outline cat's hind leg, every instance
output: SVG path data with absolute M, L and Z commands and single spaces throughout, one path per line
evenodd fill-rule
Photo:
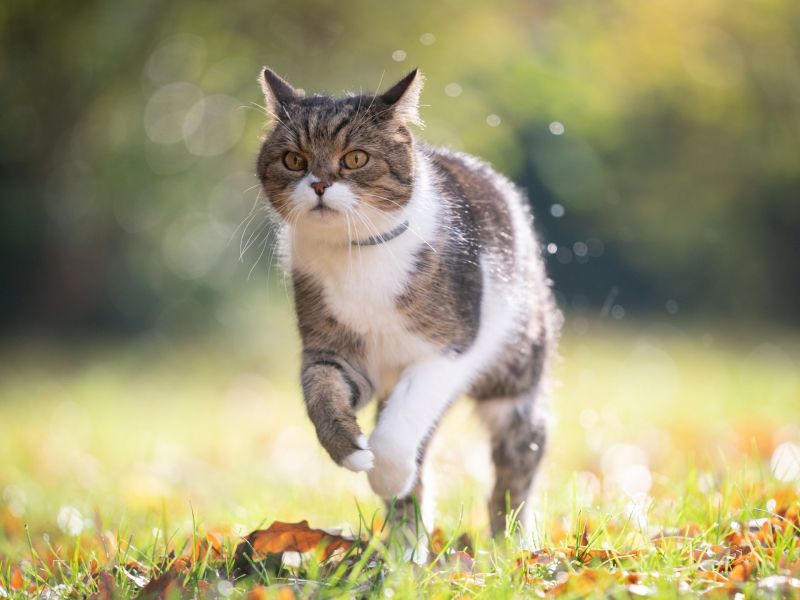
M 482 399 L 477 401 L 478 414 L 490 432 L 491 456 L 495 472 L 495 482 L 489 501 L 489 513 L 492 536 L 502 535 L 506 528 L 506 517 L 508 513 L 518 510 L 527 500 L 545 449 L 547 438 L 547 421 L 543 406 L 538 401 L 535 389 L 516 397 Z M 521 514 L 521 524 L 526 528 L 530 526 L 529 511 L 523 510 Z

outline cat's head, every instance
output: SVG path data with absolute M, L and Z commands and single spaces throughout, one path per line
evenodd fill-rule
M 302 231 L 337 239 L 344 235 L 374 235 L 397 223 L 400 213 L 411 197 L 415 175 L 415 160 L 412 136 L 407 127 L 410 123 L 420 124 L 417 109 L 423 78 L 416 69 L 386 91 L 378 95 L 367 94 L 338 97 L 316 95 L 308 97 L 269 69 L 264 69 L 261 80 L 271 124 L 258 157 L 257 172 L 269 201 L 282 220 Z

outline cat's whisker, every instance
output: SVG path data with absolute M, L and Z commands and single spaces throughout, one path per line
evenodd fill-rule
M 266 249 L 269 237 L 269 230 L 267 230 L 264 235 L 263 241 L 261 245 L 261 250 L 250 270 L 249 269 L 247 280 L 249 281 L 251 277 L 253 272 L 259 263 Z
M 265 116 L 269 116 L 272 120 L 276 121 L 287 130 L 291 132 L 291 128 L 273 111 L 267 106 L 262 106 L 254 102 L 251 102 L 252 105 L 260 109 L 264 112 Z
M 247 242 L 245 242 L 245 237 L 252 223 L 258 216 L 257 212 L 247 221 L 241 235 L 239 245 L 239 261 L 241 262 L 248 248 L 253 236 L 259 231 L 260 225 L 257 226 L 248 238 Z
M 349 245 L 349 252 L 352 252 L 352 246 L 356 245 L 356 249 L 358 253 L 359 266 L 361 267 L 363 264 L 363 260 L 362 249 L 361 244 L 357 243 L 358 230 L 355 223 L 356 211 L 352 207 L 348 207 L 346 211 L 348 215 L 353 216 L 353 223 L 352 228 L 356 235 L 350 238 Z M 350 235 L 350 232 L 347 233 Z
M 236 234 L 242 226 L 246 221 L 251 220 L 257 215 L 257 211 L 259 207 L 259 203 L 260 197 L 262 190 L 259 191 L 253 204 L 250 210 L 247 214 L 240 222 L 234 230 L 232 231 L 227 243 L 226 242 L 226 246 L 230 245 L 234 238 Z M 243 193 L 249 192 L 252 187 L 244 191 Z
M 247 243 L 245 243 L 243 247 L 240 245 L 240 261 L 242 261 L 244 256 L 250 248 L 260 236 L 264 228 L 269 222 L 269 216 L 265 213 L 263 216 L 263 220 L 257 225 L 253 232 L 249 237 Z M 243 237 L 246 231 L 246 229 L 243 233 Z
M 348 277 L 352 276 L 352 239 L 350 219 L 350 208 L 345 206 L 344 214 L 347 226 L 348 244 Z

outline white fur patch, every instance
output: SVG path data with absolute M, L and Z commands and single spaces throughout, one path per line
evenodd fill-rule
M 374 454 L 369 450 L 358 450 L 350 454 L 342 462 L 342 466 L 354 472 L 367 471 L 373 470 L 374 462 Z

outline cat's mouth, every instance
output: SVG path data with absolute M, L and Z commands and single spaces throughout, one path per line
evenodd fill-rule
M 320 215 L 336 213 L 337 211 L 329 206 L 320 198 L 315 206 L 310 209 L 310 212 L 320 214 Z

